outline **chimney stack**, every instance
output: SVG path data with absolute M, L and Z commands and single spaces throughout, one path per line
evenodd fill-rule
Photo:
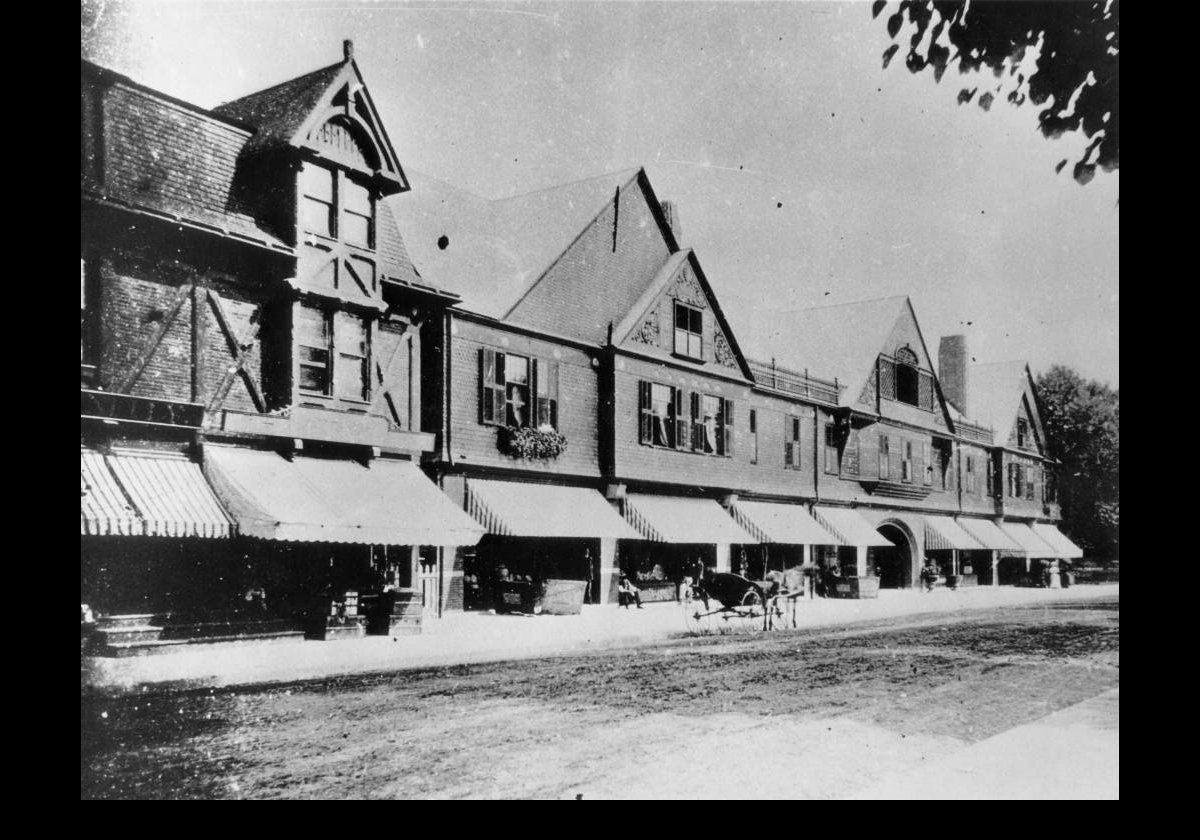
M 668 226 L 672 232 L 677 244 L 681 243 L 681 229 L 677 209 L 673 201 L 665 200 L 660 202 L 660 206 L 664 217 Z
M 968 414 L 968 361 L 969 363 L 966 335 L 954 335 L 941 337 L 939 349 L 939 379 L 945 398 L 964 414 Z
M 354 48 L 353 41 L 349 39 L 345 39 L 343 43 L 344 61 L 351 61 L 354 56 Z

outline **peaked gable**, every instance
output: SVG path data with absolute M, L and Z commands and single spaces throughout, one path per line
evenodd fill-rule
M 213 113 L 240 120 L 256 130 L 244 149 L 247 154 L 256 154 L 285 148 L 302 149 L 373 174 L 380 182 L 385 195 L 409 190 L 409 184 L 358 66 L 349 53 L 344 61 L 218 106 Z
M 675 253 L 665 262 L 656 276 L 613 333 L 614 344 L 665 357 L 675 356 L 675 302 L 682 303 L 700 312 L 702 321 L 701 342 L 701 361 L 749 378 L 749 368 L 694 252 L 688 249 Z
M 1045 455 L 1045 433 L 1039 412 L 1035 386 L 1029 366 L 1023 360 L 972 365 L 970 369 L 970 391 L 969 400 L 972 407 L 970 419 L 992 429 L 997 443 L 1017 448 L 1017 419 L 1024 419 L 1029 425 L 1034 445 L 1027 447 Z
M 938 382 L 934 364 L 926 344 L 910 300 L 906 297 L 885 340 L 868 363 L 872 365 L 858 398 L 859 407 L 874 410 L 877 403 L 883 415 L 920 424 L 931 419 L 936 426 L 954 428 L 951 413 Z M 917 372 L 915 405 L 901 396 L 900 366 L 915 367 Z M 876 393 L 882 386 L 882 394 Z

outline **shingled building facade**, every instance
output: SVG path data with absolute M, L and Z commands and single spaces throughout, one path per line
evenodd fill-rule
M 451 610 L 506 608 L 513 580 L 575 582 L 588 601 L 610 603 L 622 573 L 651 597 L 674 598 L 681 580 L 706 566 L 756 576 L 796 564 L 839 569 L 834 595 L 869 597 L 879 588 L 915 586 L 923 559 L 934 559 L 950 582 L 1017 582 L 1039 557 L 1064 559 L 1078 552 L 1052 525 L 1058 516 L 1033 383 L 1026 365 L 971 366 L 961 337 L 943 339 L 935 365 L 908 300 L 902 297 L 788 313 L 735 336 L 695 250 L 683 246 L 678 210 L 657 196 L 644 170 L 630 170 L 501 200 L 487 200 L 403 170 L 348 44 L 341 62 L 207 111 L 84 61 L 81 65 L 81 601 L 111 619 L 102 642 L 110 649 L 223 637 L 356 634 Z

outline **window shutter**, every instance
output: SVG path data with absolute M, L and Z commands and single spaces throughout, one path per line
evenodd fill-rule
M 680 388 L 672 388 L 674 424 L 673 432 L 674 436 L 674 446 L 678 449 L 687 449 L 689 445 L 689 420 L 684 408 L 685 398 L 685 392 Z
M 793 423 L 793 417 L 785 417 L 785 432 L 784 436 L 785 442 L 784 459 L 785 467 L 790 468 L 795 467 L 795 449 L 793 435 L 794 428 Z
M 652 443 L 653 438 L 653 421 L 651 401 L 651 386 L 649 382 L 639 380 L 639 441 L 644 444 Z
M 724 448 L 722 454 L 726 456 L 732 456 L 733 452 L 734 418 L 734 407 L 733 400 L 722 400 L 723 438 L 723 444 Z
M 694 451 L 703 449 L 703 438 L 704 432 L 701 419 L 701 395 L 697 392 L 691 393 L 691 449 Z
M 879 435 L 878 463 L 878 476 L 880 480 L 888 480 L 890 477 L 890 466 L 889 443 L 886 435 Z
M 896 396 L 895 369 L 895 364 L 892 360 L 881 357 L 879 359 L 879 392 L 881 397 L 894 400 Z
M 923 371 L 919 375 L 919 406 L 931 412 L 934 408 L 934 394 L 933 379 L 931 374 Z
M 480 348 L 480 388 L 479 392 L 480 422 L 485 424 L 492 423 L 494 414 L 492 382 L 494 381 L 496 361 L 496 352 L 488 348 Z

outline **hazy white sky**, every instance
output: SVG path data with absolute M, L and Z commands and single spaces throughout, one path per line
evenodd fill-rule
M 940 85 L 904 70 L 902 56 L 884 71 L 879 57 L 889 43 L 882 20 L 871 20 L 869 3 L 509 3 L 226 2 L 189 0 L 119 3 L 84 0 L 100 14 L 81 44 L 83 56 L 178 97 L 207 107 L 339 60 L 343 37 L 355 40 L 356 57 L 404 165 L 489 197 L 509 194 L 643 164 L 660 196 L 678 203 L 685 244 L 693 245 L 736 329 L 751 329 L 754 308 L 790 309 L 898 294 L 910 295 L 932 353 L 943 333 L 964 332 L 979 362 L 1027 358 L 1036 372 L 1062 362 L 1089 376 L 1119 384 L 1119 175 L 1101 173 L 1083 188 L 1053 166 L 1080 147 L 1076 140 L 1045 141 L 1035 130 L 1036 111 L 998 104 L 989 112 L 955 103 L 960 78 L 949 72 Z

